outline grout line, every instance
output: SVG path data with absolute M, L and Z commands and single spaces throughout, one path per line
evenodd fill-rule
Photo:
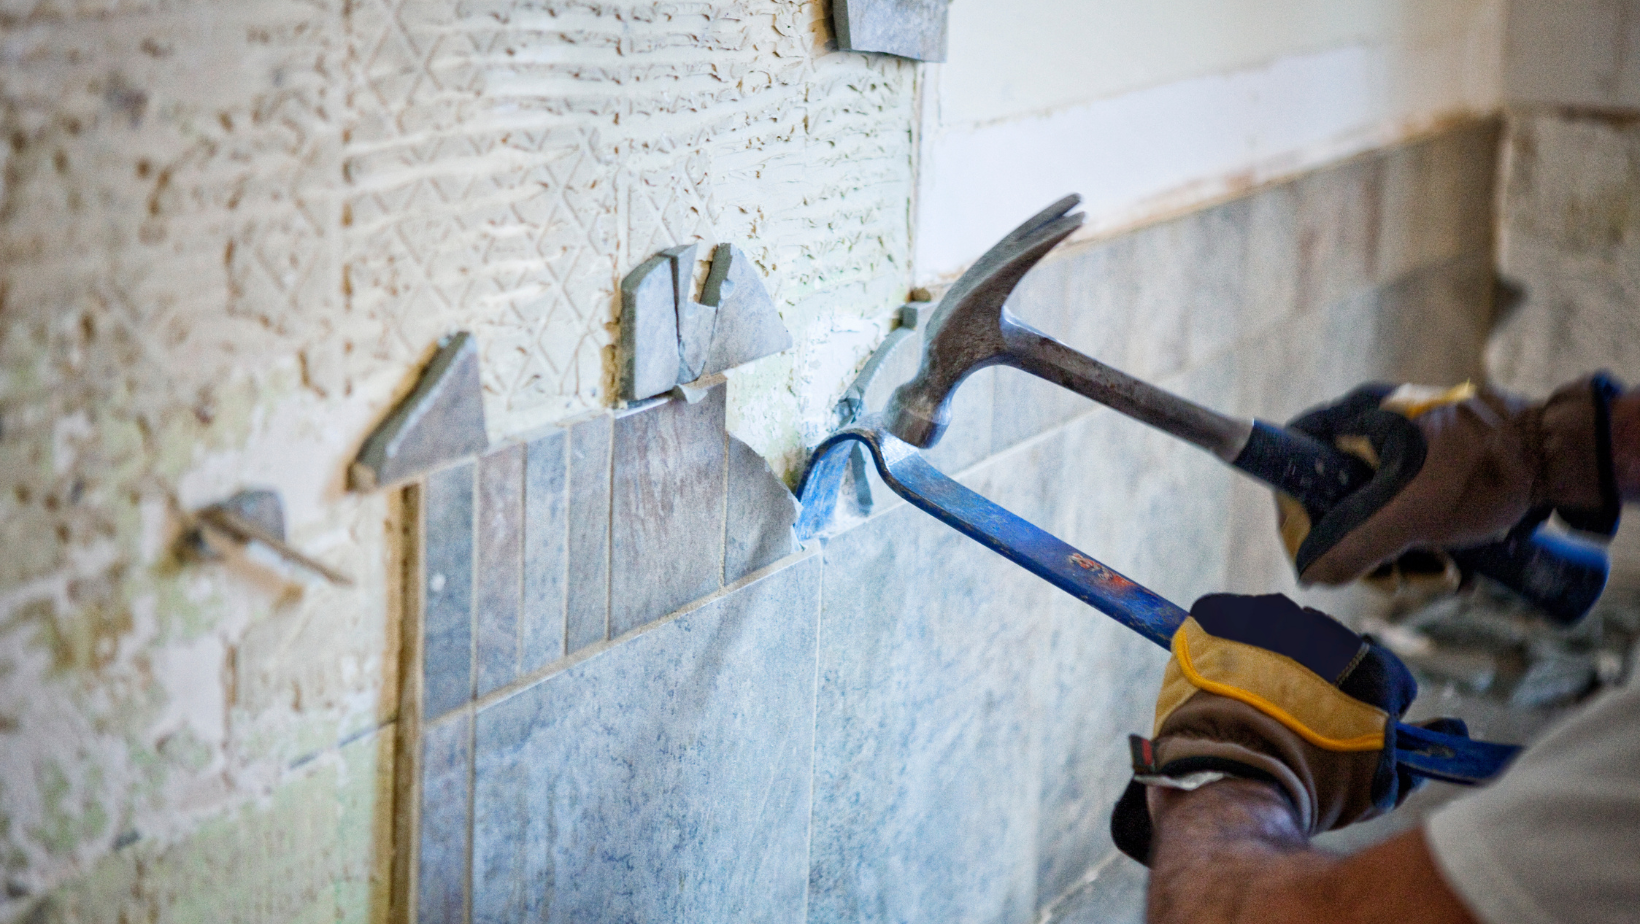
M 472 882 L 474 825 L 473 811 L 474 769 L 473 738 L 476 712 L 472 707 L 480 689 L 478 655 L 480 634 L 478 601 L 480 581 L 479 569 L 480 563 L 481 520 L 484 511 L 482 456 L 475 459 L 472 466 L 472 492 L 469 595 L 470 682 L 467 702 L 456 711 L 468 715 L 467 741 L 465 861 L 461 876 L 463 888 L 463 903 L 462 922 L 470 922 L 472 918 L 473 888 Z
M 1053 916 L 1060 907 L 1083 889 L 1095 882 L 1104 871 L 1114 863 L 1121 854 L 1114 849 L 1094 864 L 1068 888 L 1039 910 L 1034 924 L 1052 924 Z
M 522 670 L 525 657 L 525 627 L 528 617 L 526 613 L 526 554 L 528 539 L 527 521 L 528 477 L 530 454 L 528 444 L 519 444 L 520 463 L 517 473 L 514 531 L 516 565 L 514 639 L 513 663 L 510 673 L 515 678 Z
M 560 463 L 562 475 L 559 500 L 563 532 L 559 567 L 560 575 L 558 608 L 560 620 L 560 648 L 557 660 L 567 656 L 569 649 L 569 607 L 570 595 L 569 562 L 571 547 L 571 516 L 570 499 L 571 465 L 573 460 L 572 445 L 572 428 L 563 429 Z
M 721 503 L 720 510 L 722 514 L 721 521 L 719 556 L 719 587 L 729 582 L 728 572 L 727 547 L 729 531 L 728 515 L 728 500 L 730 488 L 732 462 L 730 458 L 731 448 L 727 424 L 725 419 L 722 435 L 722 457 L 724 461 L 724 468 L 720 498 Z
M 421 829 L 422 715 L 425 621 L 425 524 L 426 478 L 404 488 L 398 493 L 399 570 L 399 616 L 400 632 L 398 712 L 395 733 L 393 866 L 391 875 L 397 887 L 391 890 L 390 913 L 395 924 L 413 924 L 419 912 L 419 868 Z
M 800 921 L 807 922 L 811 893 L 813 850 L 816 768 L 819 746 L 818 723 L 819 705 L 818 700 L 821 669 L 820 639 L 824 621 L 824 612 L 826 569 L 823 555 L 817 552 L 816 556 L 819 560 L 815 610 L 814 669 L 811 704 L 811 750 L 809 770 L 809 800 L 804 845 L 804 891 Z
M 606 448 L 605 468 L 607 489 L 606 494 L 606 515 L 605 546 L 603 553 L 605 564 L 605 572 L 604 640 L 608 641 L 611 633 L 613 601 L 613 534 L 615 511 L 615 461 L 616 423 L 613 418 L 610 423 Z
M 614 638 L 588 645 L 565 657 L 517 679 L 474 700 L 472 704 L 475 711 L 484 710 L 540 682 L 570 669 L 605 652 L 618 647 L 641 635 L 654 631 L 740 590 L 797 564 L 808 557 L 818 555 L 818 546 L 812 543 L 796 552 L 688 604 L 660 618 L 632 629 Z M 457 712 L 453 710 L 439 721 Z
M 470 702 L 477 694 L 479 688 L 478 675 L 478 654 L 480 631 L 478 606 L 479 568 L 481 564 L 480 545 L 481 530 L 480 525 L 483 510 L 482 481 L 480 474 L 480 462 L 476 458 L 471 467 L 471 483 L 472 499 L 469 528 L 469 598 L 468 605 L 469 641 L 469 689 L 466 699 Z
M 469 922 L 473 921 L 474 888 L 473 877 L 476 831 L 476 735 L 477 709 L 470 706 L 465 710 L 467 714 L 467 759 L 465 866 L 463 875 L 464 903 L 463 921 Z

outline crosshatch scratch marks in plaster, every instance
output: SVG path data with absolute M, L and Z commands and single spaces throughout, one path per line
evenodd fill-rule
M 481 345 L 487 418 L 497 439 L 606 403 L 617 280 L 643 256 L 674 243 L 744 241 L 798 348 L 737 370 L 730 410 L 738 436 L 789 466 L 797 459 L 805 420 L 825 422 L 851 364 L 804 360 L 835 353 L 833 333 L 887 314 L 907 286 L 913 66 L 828 51 L 821 2 L 581 2 L 577 0 L 264 0 L 2 4 L 9 58 L 0 78 L 0 137 L 7 139 L 0 199 L 0 549 L 0 617 L 11 639 L 106 616 L 108 663 L 55 672 L 47 649 L 0 681 L 0 701 L 34 703 L 1 738 L 50 746 L 6 793 L 13 824 L 0 849 L 20 849 L 36 895 L 106 856 L 129 821 L 149 841 L 196 831 L 200 820 L 284 783 L 290 760 L 384 718 L 378 707 L 394 701 L 385 582 L 365 564 L 387 562 L 381 500 L 335 493 L 357 446 L 324 434 L 364 434 L 439 334 L 470 329 Z M 362 588 L 344 599 L 327 588 L 293 601 L 253 592 L 231 580 L 170 573 L 142 550 L 188 491 L 228 494 L 258 470 L 258 451 L 317 447 L 268 480 L 285 494 L 296 536 L 329 536 L 356 554 Z M 235 655 L 216 682 L 233 684 L 226 742 L 158 750 L 166 704 L 125 694 L 153 688 L 142 671 L 174 647 L 214 633 Z M 58 803 L 76 808 L 78 841 L 49 847 L 28 839 L 47 812 L 46 763 L 68 783 Z
M 460 322 L 469 324 L 483 345 L 488 407 L 497 437 L 607 402 L 613 373 L 612 328 L 619 277 L 647 255 L 677 244 L 735 239 L 765 242 L 753 254 L 783 311 L 818 321 L 834 313 L 880 313 L 904 284 L 910 164 L 911 67 L 824 52 L 827 33 L 820 4 L 749 0 L 727 3 L 493 2 L 462 8 L 413 0 L 395 8 L 370 0 L 355 17 L 369 95 L 381 114 L 360 116 L 346 173 L 359 191 L 347 208 L 359 243 L 347 268 L 355 307 L 385 320 L 385 335 L 402 350 Z M 789 380 L 747 400 L 791 404 L 810 384 Z M 794 431 L 753 441 L 798 443 Z

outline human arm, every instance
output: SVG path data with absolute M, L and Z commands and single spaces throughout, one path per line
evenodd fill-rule
M 1288 798 L 1268 783 L 1230 778 L 1189 792 L 1152 786 L 1147 795 L 1153 827 L 1148 919 L 1153 924 L 1309 924 L 1314 921 L 1329 924 L 1476 924 L 1438 872 L 1421 830 L 1407 831 L 1354 856 L 1336 857 L 1311 847 Z
M 1623 502 L 1628 503 L 1640 500 L 1640 393 L 1629 393 L 1614 399 L 1611 405 L 1610 419 L 1613 471 L 1616 487 Z

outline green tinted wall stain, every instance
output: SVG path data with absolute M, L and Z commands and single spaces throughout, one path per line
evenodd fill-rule
M 100 860 L 86 873 L 39 900 L 23 918 L 34 924 L 122 924 L 129 921 L 164 921 L 179 924 L 222 924 L 226 922 L 377 922 L 386 920 L 391 800 L 391 726 L 333 753 L 277 788 L 268 800 L 210 820 L 178 842 L 162 843 L 145 838 Z
M 74 792 L 68 777 L 57 764 L 48 764 L 39 771 L 39 789 L 43 796 L 45 815 L 43 824 L 30 832 L 32 839 L 52 854 L 65 854 L 86 841 L 104 834 L 109 820 L 106 810 L 92 797 L 84 797 L 80 804 L 74 804 Z M 85 790 L 96 794 L 101 788 L 102 772 L 94 766 L 88 770 Z

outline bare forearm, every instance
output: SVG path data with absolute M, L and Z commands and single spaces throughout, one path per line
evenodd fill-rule
M 1310 849 L 1287 798 L 1267 784 L 1248 781 L 1225 781 L 1191 793 L 1153 788 L 1150 803 L 1155 821 L 1148 918 L 1151 923 L 1204 922 L 1277 924 L 1286 920 L 1274 904 L 1295 888 L 1292 880 L 1330 862 L 1328 858 Z
M 1356 856 L 1339 859 L 1309 847 L 1284 796 L 1268 785 L 1249 781 L 1225 781 L 1191 793 L 1152 790 L 1151 807 L 1155 821 L 1148 917 L 1151 924 L 1281 924 L 1322 921 L 1334 924 L 1393 922 L 1400 924 L 1475 924 L 1438 873 L 1420 831 L 1410 831 Z
M 1640 390 L 1621 396 L 1612 402 L 1610 422 L 1614 477 L 1619 495 L 1626 502 L 1640 501 Z

